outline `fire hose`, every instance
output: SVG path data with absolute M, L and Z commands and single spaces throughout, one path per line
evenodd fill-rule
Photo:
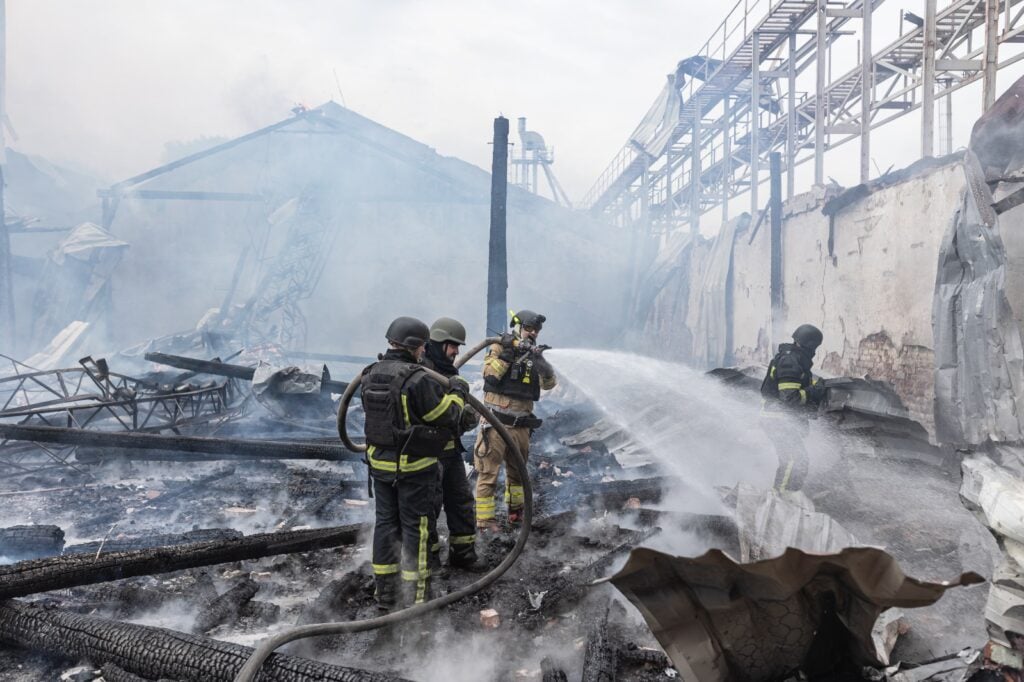
M 524 489 L 524 517 L 514 546 L 498 566 L 469 585 L 441 597 L 378 617 L 355 621 L 308 624 L 292 628 L 267 638 L 260 642 L 236 676 L 233 682 L 253 682 L 266 659 L 277 649 L 287 643 L 304 638 L 336 634 L 345 634 L 368 631 L 410 620 L 447 606 L 484 589 L 500 578 L 515 563 L 522 552 L 530 532 L 533 512 L 532 486 L 526 471 L 526 462 L 505 427 L 485 405 L 471 394 L 467 394 L 466 399 L 500 435 L 513 459 L 513 464 L 523 472 L 522 481 Z M 337 420 L 339 435 L 345 447 L 357 452 L 365 452 L 366 446 L 353 443 L 347 434 L 346 421 L 349 405 L 362 376 L 357 376 L 348 385 L 342 397 Z M 495 339 L 487 339 L 458 360 L 455 366 L 460 366 L 470 357 Z M 428 376 L 449 388 L 449 379 L 429 369 L 424 369 Z

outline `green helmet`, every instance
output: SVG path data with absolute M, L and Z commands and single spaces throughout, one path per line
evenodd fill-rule
M 518 324 L 530 327 L 538 331 L 542 329 L 543 324 L 546 320 L 545 316 L 530 310 L 524 310 L 514 314 L 510 322 L 510 327 L 514 327 Z
M 386 333 L 387 340 L 391 342 L 405 347 L 414 349 L 424 345 L 429 337 L 429 330 L 425 323 L 415 318 L 403 316 L 395 319 L 389 326 Z
M 449 342 L 465 346 L 466 330 L 463 324 L 453 318 L 441 317 L 432 324 L 430 330 L 430 340 L 439 343 Z

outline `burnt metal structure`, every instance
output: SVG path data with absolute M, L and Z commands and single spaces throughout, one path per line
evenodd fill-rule
M 871 131 L 921 108 L 921 156 L 932 156 L 935 144 L 935 103 L 945 101 L 940 119 L 943 149 L 950 150 L 951 93 L 977 81 L 983 81 L 982 110 L 995 100 L 997 70 L 1024 59 L 1024 52 L 999 49 L 1024 41 L 1021 0 L 925 0 L 924 18 L 903 11 L 899 38 L 878 51 L 872 47 L 872 15 L 883 0 L 738 0 L 708 41 L 692 57 L 683 60 L 653 109 L 665 113 L 660 120 L 649 114 L 597 180 L 581 204 L 586 210 L 650 236 L 685 227 L 697 232 L 702 214 L 719 207 L 726 221 L 730 199 L 749 192 L 752 216 L 762 208 L 758 187 L 764 180 L 767 154 L 781 152 L 788 198 L 795 193 L 794 169 L 804 162 L 814 162 L 814 184 L 825 182 L 824 152 L 856 139 L 860 141 L 860 181 L 869 180 Z M 848 71 L 832 76 L 832 47 L 842 36 L 857 35 L 860 41 L 859 64 Z M 815 82 L 810 92 L 798 92 L 797 78 L 812 68 Z
M 201 384 L 162 385 L 157 382 L 110 372 L 105 361 L 83 358 L 80 367 L 45 371 L 20 371 L 0 379 L 0 423 L 27 426 L 58 427 L 112 432 L 167 433 L 177 435 L 196 433 L 210 434 L 220 426 L 242 415 L 245 408 L 245 395 L 235 378 Z M 72 456 L 77 448 L 73 444 L 15 441 L 0 436 L 0 470 L 9 475 L 31 472 L 54 467 L 73 466 Z

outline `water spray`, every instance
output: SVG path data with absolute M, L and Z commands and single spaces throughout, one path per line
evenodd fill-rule
M 523 475 L 524 517 L 514 546 L 499 565 L 473 583 L 442 597 L 378 617 L 356 621 L 309 624 L 292 628 L 267 638 L 260 642 L 236 676 L 233 682 L 253 682 L 267 658 L 277 649 L 287 643 L 311 637 L 369 631 L 413 619 L 454 603 L 488 587 L 508 571 L 522 553 L 529 535 L 533 512 L 532 486 L 528 475 Z M 504 426 L 486 406 L 471 394 L 467 394 L 466 399 L 498 432 L 521 471 L 526 472 L 526 462 Z M 366 445 L 353 444 L 347 432 L 346 421 L 349 404 L 361 380 L 360 374 L 349 383 L 342 397 L 337 420 L 339 436 L 346 447 L 356 452 L 366 452 Z M 501 339 L 486 339 L 456 362 L 457 367 L 485 346 Z M 424 367 L 425 374 L 450 389 L 449 378 Z

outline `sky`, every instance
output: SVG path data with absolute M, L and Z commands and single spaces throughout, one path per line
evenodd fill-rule
M 555 172 L 573 200 L 581 198 L 636 126 L 679 60 L 696 52 L 724 18 L 723 4 L 689 0 L 605 0 L 601 2 L 524 0 L 512 3 L 448 0 L 375 2 L 342 0 L 10 0 L 7 4 L 7 107 L 16 138 L 10 146 L 116 181 L 151 168 L 165 160 L 165 144 L 205 137 L 233 137 L 287 117 L 298 102 L 312 107 L 331 99 L 450 155 L 488 169 L 493 118 L 501 113 L 513 120 L 520 115 L 555 148 Z M 879 171 L 913 162 L 919 148 L 919 114 L 879 134 L 871 154 Z M 915 0 L 876 11 L 875 48 L 895 37 L 901 6 L 919 13 L 924 0 Z M 979 94 L 967 87 L 954 107 L 956 127 L 954 147 L 966 144 Z M 827 174 L 846 184 L 856 184 L 856 143 L 828 158 Z M 798 181 L 798 189 L 808 189 L 809 179 Z

